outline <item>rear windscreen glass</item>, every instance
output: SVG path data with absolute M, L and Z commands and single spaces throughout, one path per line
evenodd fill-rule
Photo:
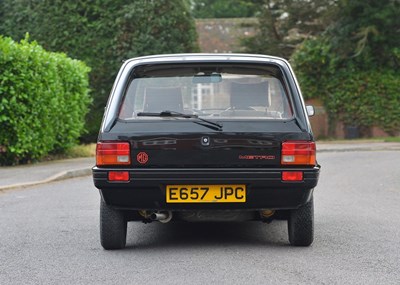
M 168 111 L 194 115 L 205 118 L 232 119 L 260 119 L 284 120 L 292 118 L 292 111 L 288 98 L 287 90 L 284 86 L 280 71 L 277 67 L 262 68 L 232 65 L 208 65 L 201 66 L 179 65 L 169 66 L 149 66 L 137 67 L 133 72 L 125 93 L 120 110 L 119 118 L 125 120 L 160 120 L 159 117 L 151 117 L 136 116 L 140 113 L 158 113 Z

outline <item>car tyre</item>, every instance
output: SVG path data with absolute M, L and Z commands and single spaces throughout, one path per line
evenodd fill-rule
M 107 205 L 103 199 L 101 199 L 100 208 L 100 239 L 102 247 L 107 250 L 117 249 L 121 249 L 125 247 L 126 243 L 127 221 L 125 217 L 123 212 L 118 210 L 114 209 Z
M 288 229 L 289 241 L 291 245 L 296 246 L 309 246 L 312 244 L 314 236 L 314 215 L 313 196 L 306 204 L 305 204 L 299 208 L 290 211 L 288 221 Z

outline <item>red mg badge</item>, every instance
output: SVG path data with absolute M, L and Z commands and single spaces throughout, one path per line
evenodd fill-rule
M 144 164 L 147 163 L 148 159 L 148 154 L 145 152 L 139 152 L 137 155 L 137 160 L 140 164 Z

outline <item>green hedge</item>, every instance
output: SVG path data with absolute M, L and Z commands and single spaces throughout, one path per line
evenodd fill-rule
M 400 71 L 389 67 L 385 68 L 373 66 L 369 68 L 362 68 L 349 60 L 344 62 L 332 51 L 330 43 L 323 39 L 307 40 L 295 53 L 292 59 L 305 99 L 318 98 L 322 100 L 329 116 L 330 122 L 340 120 L 349 125 L 368 128 L 374 126 L 379 127 L 391 135 L 396 135 L 400 130 L 400 88 L 399 81 Z
M 51 152 L 60 152 L 74 145 L 84 130 L 84 119 L 91 101 L 89 96 L 88 79 L 89 68 L 82 62 L 68 58 L 65 54 L 48 52 L 35 42 L 28 42 L 27 38 L 19 43 L 15 42 L 10 38 L 0 36 L 0 164 L 5 165 L 16 164 L 38 159 Z
M 346 125 L 367 126 L 378 126 L 391 135 L 397 134 L 400 130 L 400 96 L 399 75 L 390 70 L 368 70 L 364 71 L 359 71 L 349 78 L 348 72 L 338 72 L 334 82 L 335 96 L 334 109 L 336 113 L 341 114 L 341 118 Z

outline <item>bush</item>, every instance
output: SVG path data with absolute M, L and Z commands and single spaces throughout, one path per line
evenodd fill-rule
M 32 38 L 49 51 L 64 52 L 69 56 L 82 60 L 91 67 L 90 84 L 94 100 L 87 118 L 88 133 L 81 139 L 86 142 L 96 140 L 105 105 L 113 84 L 114 80 L 123 60 L 133 57 L 158 53 L 197 52 L 197 38 L 194 21 L 190 14 L 188 0 L 178 0 L 170 1 L 166 0 L 148 1 L 117 0 L 107 1 L 73 0 L 69 1 L 59 0 L 1 0 L 0 5 L 0 33 L 18 40 L 23 38 L 28 31 Z
M 400 2 L 396 0 L 368 1 L 359 0 L 339 1 L 335 22 L 322 34 L 315 38 L 307 40 L 296 51 L 292 57 L 298 77 L 306 98 L 319 98 L 323 101 L 328 113 L 330 125 L 329 135 L 333 135 L 334 120 L 340 119 L 346 124 L 365 130 L 372 126 L 378 126 L 390 134 L 395 134 L 400 131 L 400 123 L 398 119 L 400 115 L 400 90 L 399 86 L 400 66 L 400 38 L 398 34 L 398 16 L 400 12 Z
M 368 128 L 372 126 L 378 126 L 389 134 L 394 135 L 400 130 L 400 91 L 398 79 L 400 75 L 399 70 L 388 67 L 380 67 L 374 66 L 368 69 L 354 61 L 341 59 L 339 55 L 333 51 L 331 44 L 326 38 L 322 37 L 306 41 L 295 53 L 292 59 L 305 98 L 318 98 L 322 100 L 327 111 L 330 123 L 333 123 L 329 134 L 333 135 L 334 122 L 340 120 L 347 125 Z
M 0 164 L 16 164 L 40 158 L 50 152 L 65 150 L 75 144 L 84 129 L 84 118 L 87 112 L 90 101 L 88 85 L 88 74 L 90 70 L 83 62 L 69 58 L 64 54 L 47 52 L 35 42 L 29 43 L 27 38 L 19 43 L 14 42 L 11 38 L 0 37 L 0 91 L 0 123 L 2 127 L 0 134 Z
M 334 100 L 329 103 L 330 107 L 346 125 L 350 125 L 364 127 L 378 126 L 391 135 L 395 135 L 400 129 L 400 100 L 399 75 L 390 70 L 358 70 L 350 76 L 348 72 L 344 71 L 339 71 L 331 81 L 328 87 L 334 95 Z

